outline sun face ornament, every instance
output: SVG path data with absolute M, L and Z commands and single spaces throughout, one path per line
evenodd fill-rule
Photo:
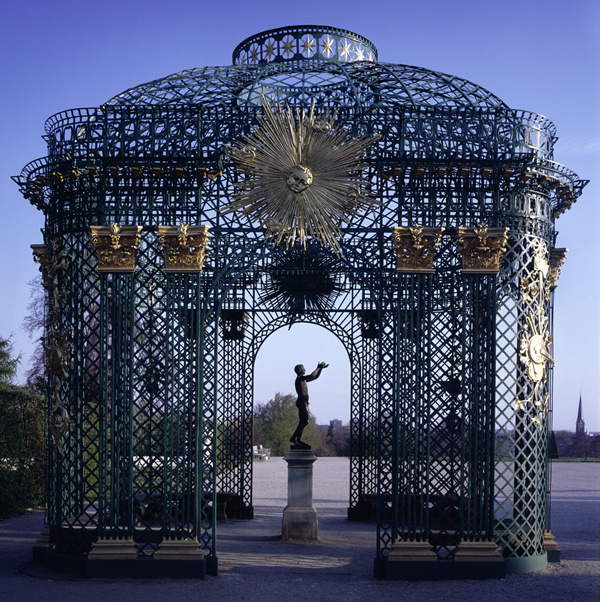
M 306 191 L 313 181 L 312 172 L 308 168 L 298 165 L 293 168 L 288 177 L 287 182 L 288 187 L 295 193 L 300 193 Z
M 380 204 L 366 194 L 367 184 L 360 177 L 366 166 L 367 149 L 380 137 L 354 138 L 335 122 L 336 114 L 316 113 L 314 103 L 310 111 L 272 106 L 263 97 L 262 112 L 257 118 L 258 124 L 254 132 L 226 149 L 241 177 L 241 181 L 235 183 L 234 200 L 223 209 L 223 213 L 240 212 L 261 224 L 266 230 L 267 239 L 271 238 L 277 246 L 284 242 L 287 249 L 298 241 L 306 249 L 307 238 L 311 238 L 333 249 L 338 256 L 342 255 L 339 241 L 342 222 L 349 223 L 353 216 L 368 207 Z

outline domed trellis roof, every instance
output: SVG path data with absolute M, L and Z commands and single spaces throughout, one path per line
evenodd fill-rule
M 185 70 L 126 90 L 98 107 L 65 111 L 50 117 L 44 124 L 49 143 L 49 157 L 31 162 L 15 179 L 34 203 L 40 202 L 41 185 L 51 171 L 64 169 L 64 157 L 70 157 L 82 162 L 85 153 L 96 153 L 96 141 L 102 140 L 102 153 L 138 152 L 138 133 L 130 121 L 126 129 L 103 129 L 102 118 L 111 122 L 133 112 L 162 113 L 165 108 L 203 113 L 204 123 L 227 120 L 227 128 L 199 131 L 192 121 L 181 121 L 186 134 L 163 121 L 157 126 L 148 115 L 136 121 L 157 147 L 147 156 L 186 156 L 190 149 L 197 149 L 198 137 L 202 139 L 204 157 L 213 173 L 220 173 L 223 148 L 244 134 L 264 106 L 304 109 L 315 105 L 316 114 L 339 115 L 339 123 L 351 122 L 362 135 L 396 136 L 386 124 L 402 124 L 394 144 L 381 138 L 377 144 L 377 169 L 388 175 L 390 166 L 402 158 L 408 168 L 417 167 L 411 161 L 422 162 L 424 158 L 454 166 L 457 160 L 477 163 L 478 169 L 510 156 L 508 169 L 520 170 L 527 168 L 553 184 L 550 188 L 555 218 L 572 205 L 586 183 L 570 170 L 554 161 L 555 125 L 543 116 L 510 108 L 493 93 L 463 78 L 413 66 L 379 63 L 376 49 L 370 41 L 352 32 L 323 26 L 308 25 L 287 27 L 262 32 L 245 40 L 234 49 L 232 65 Z M 451 127 L 445 127 L 435 116 L 459 120 Z M 368 125 L 360 120 L 369 115 Z M 371 133 L 361 130 L 375 126 Z
M 261 96 L 295 105 L 334 105 L 338 107 L 393 106 L 428 107 L 471 107 L 492 108 L 507 107 L 497 96 L 481 87 L 462 78 L 417 67 L 376 62 L 377 50 L 368 40 L 349 31 L 320 26 L 294 26 L 265 32 L 248 38 L 234 50 L 232 66 L 189 69 L 129 89 L 109 100 L 106 104 L 133 105 L 159 105 L 170 104 L 215 106 L 229 104 L 234 97 L 241 104 L 259 105 Z

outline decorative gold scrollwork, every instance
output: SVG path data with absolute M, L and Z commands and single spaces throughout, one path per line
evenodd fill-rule
M 91 239 L 98 253 L 98 272 L 135 272 L 136 266 L 136 252 L 141 241 L 142 226 L 120 226 L 117 222 L 107 226 L 90 226 Z
M 489 228 L 481 224 L 476 228 L 467 228 L 461 227 L 457 228 L 457 241 L 462 260 L 462 273 L 491 274 L 499 272 L 501 259 L 507 245 L 507 228 Z
M 525 323 L 519 334 L 519 361 L 526 370 L 528 378 L 532 383 L 530 396 L 515 399 L 515 406 L 518 411 L 526 412 L 532 409 L 535 413 L 532 421 L 539 427 L 542 423 L 542 419 L 546 417 L 549 405 L 549 394 L 541 392 L 541 387 L 547 378 L 548 364 L 555 365 L 550 353 L 552 341 L 548 326 L 548 319 L 544 306 L 549 297 L 550 289 L 553 278 L 552 267 L 548 264 L 546 245 L 537 239 L 534 243 L 533 268 L 533 275 L 532 279 L 522 278 L 520 284 L 521 298 L 524 305 L 529 307 L 525 317 Z
M 410 227 L 395 227 L 393 230 L 393 242 L 396 253 L 396 268 L 398 272 L 409 273 L 432 273 L 435 271 L 433 267 L 433 262 L 444 228 L 426 228 L 419 225 L 415 225 Z
M 189 226 L 182 221 L 179 226 L 157 226 L 158 241 L 163 248 L 165 263 L 164 271 L 168 273 L 187 272 L 202 272 L 209 238 L 209 226 Z

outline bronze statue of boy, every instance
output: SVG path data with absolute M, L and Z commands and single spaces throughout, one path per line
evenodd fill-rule
M 309 399 L 307 383 L 318 378 L 322 370 L 329 366 L 324 362 L 319 362 L 317 368 L 310 374 L 306 376 L 306 371 L 303 365 L 297 365 L 294 369 L 297 375 L 295 382 L 295 386 L 297 397 L 296 405 L 298 409 L 299 417 L 299 423 L 290 440 L 293 449 L 311 449 L 310 445 L 300 440 L 304 429 L 309 424 L 309 415 L 308 411 Z

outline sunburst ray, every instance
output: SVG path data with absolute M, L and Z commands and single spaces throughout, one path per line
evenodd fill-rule
M 245 178 L 236 184 L 233 201 L 223 209 L 223 213 L 238 211 L 261 224 L 277 245 L 285 243 L 287 249 L 298 241 L 305 248 L 309 237 L 331 248 L 340 256 L 341 222 L 347 222 L 360 211 L 378 203 L 364 192 L 368 185 L 361 180 L 361 174 L 367 166 L 366 157 L 368 150 L 378 137 L 354 138 L 335 122 L 336 114 L 316 114 L 314 104 L 310 111 L 293 111 L 290 107 L 272 106 L 263 98 L 261 115 L 257 118 L 258 126 L 252 134 L 233 144 L 229 149 L 231 159 Z M 281 224 L 276 234 L 267 226 L 268 222 Z

